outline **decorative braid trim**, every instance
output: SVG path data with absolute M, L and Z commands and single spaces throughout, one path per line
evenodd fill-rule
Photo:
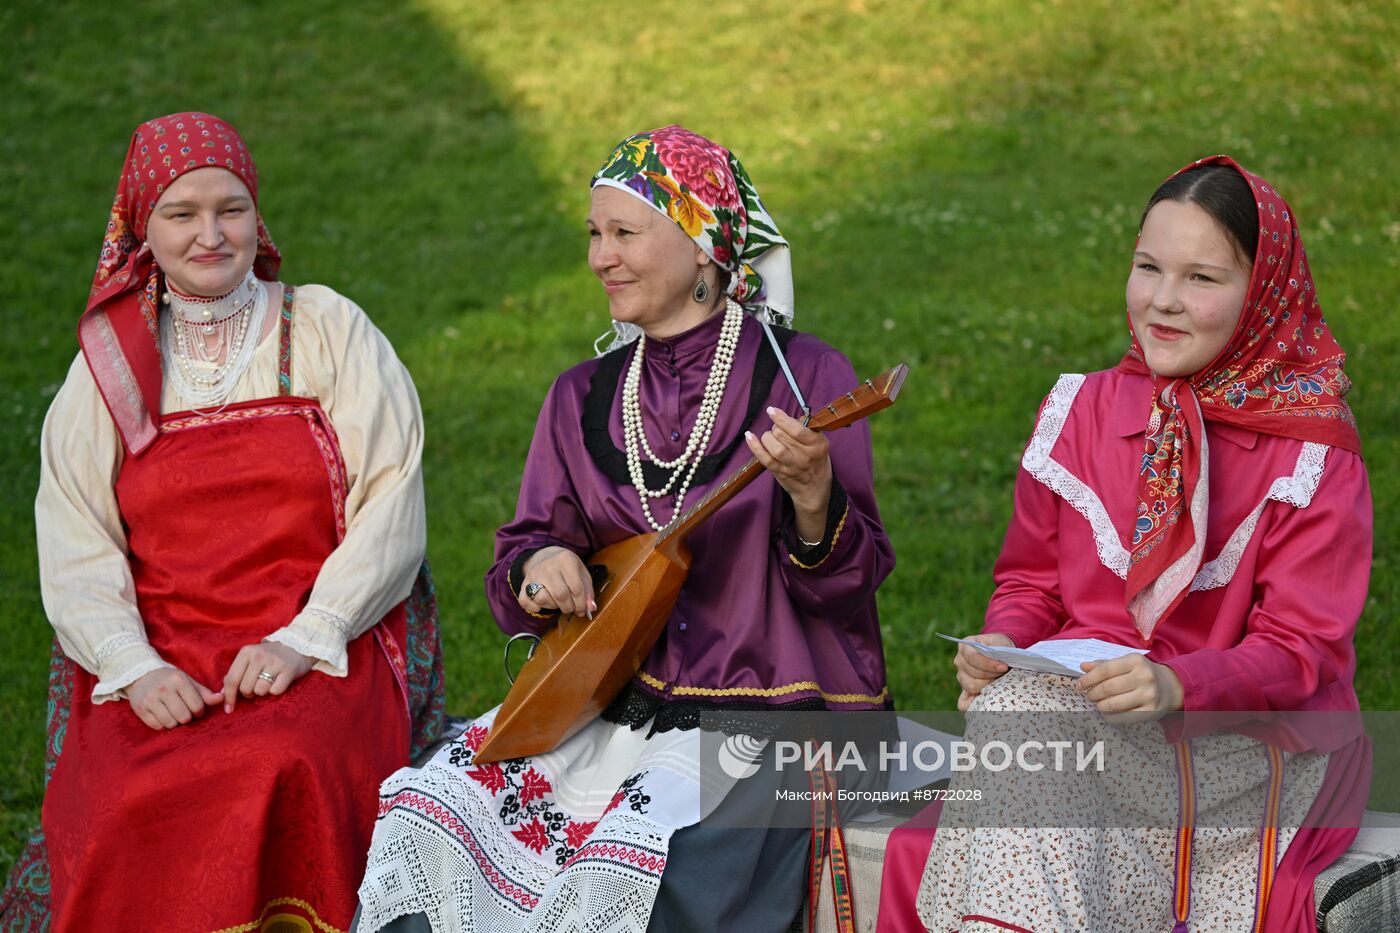
M 324 933 L 346 933 L 320 918 L 316 910 L 307 901 L 293 897 L 284 897 L 271 900 L 266 903 L 259 920 L 214 931 L 212 933 L 250 933 L 263 929 L 271 911 L 278 907 L 295 907 L 305 911 L 316 928 Z
M 1035 431 L 1022 458 L 1022 466 L 1029 474 L 1063 499 L 1090 523 L 1100 563 L 1125 581 L 1131 559 L 1101 500 L 1095 491 L 1050 456 L 1063 429 L 1074 401 L 1086 378 L 1083 374 L 1063 374 L 1047 398 Z M 1277 501 L 1303 508 L 1309 505 L 1321 478 L 1330 446 L 1309 442 L 1303 444 L 1292 475 L 1274 479 L 1265 498 L 1236 528 L 1215 559 L 1203 564 L 1190 585 L 1192 591 L 1217 588 L 1226 585 L 1234 575 L 1265 507 L 1269 501 Z
M 790 561 L 797 566 L 806 570 L 812 570 L 817 568 L 827 561 L 836 547 L 849 514 L 849 501 L 847 501 L 845 508 L 830 538 L 830 544 L 825 546 L 825 553 L 815 563 L 809 564 L 801 562 L 796 556 L 789 554 Z
M 333 628 L 348 641 L 352 633 L 351 623 L 338 613 L 324 607 L 313 605 L 308 605 L 301 612 L 313 616 Z
M 1233 577 L 1265 508 L 1269 501 L 1276 501 L 1303 508 L 1308 506 L 1320 482 L 1330 447 L 1323 444 L 1308 442 L 1303 444 L 1292 475 L 1274 479 L 1265 497 L 1234 531 L 1215 559 L 1203 565 L 1191 584 L 1192 591 L 1217 588 L 1226 585 Z
M 136 438 L 141 435 L 148 413 L 144 400 L 106 313 L 99 313 L 84 317 L 79 328 L 88 335 L 94 333 L 101 342 L 102 354 L 93 353 L 94 376 L 105 397 L 105 388 L 113 378 L 125 397 L 125 405 L 108 406 L 124 438 Z M 110 376 L 108 380 L 102 379 L 103 375 Z
M 266 636 L 264 641 L 280 644 L 290 648 L 305 656 L 315 659 L 314 669 L 331 676 L 342 677 L 348 675 L 348 657 L 347 646 L 350 639 L 348 635 L 344 635 L 344 640 L 338 645 L 326 643 L 327 639 L 319 638 L 314 641 L 303 632 L 293 625 L 278 630 Z M 318 619 L 325 619 L 320 613 L 312 612 L 311 615 Z M 339 630 L 339 626 L 329 620 L 325 620 Z
M 1079 512 L 1090 524 L 1101 564 L 1126 581 L 1130 559 L 1099 496 L 1086 484 L 1051 457 L 1051 453 L 1062 431 L 1073 403 L 1086 378 L 1083 374 L 1063 374 L 1047 397 L 1034 433 L 1022 459 L 1022 467 L 1033 477 L 1053 491 Z
M 127 648 L 148 643 L 146 637 L 141 633 L 133 631 L 126 631 L 116 633 L 105 640 L 97 650 L 95 660 L 97 667 L 101 670 L 114 655 Z
M 638 730 L 645 727 L 653 734 L 702 728 L 732 736 L 741 735 L 767 738 L 779 733 L 789 713 L 826 711 L 830 709 L 820 698 L 810 696 L 779 702 L 746 699 L 721 701 L 698 698 L 661 698 L 633 682 L 599 715 L 603 720 Z
M 826 702 L 841 703 L 883 703 L 889 696 L 888 686 L 883 687 L 881 693 L 875 696 L 852 693 L 837 694 L 825 692 L 816 681 L 801 681 L 774 688 L 713 688 L 689 686 L 679 686 L 669 687 L 672 696 L 741 697 L 778 697 L 804 691 L 816 691 Z M 638 671 L 637 676 L 645 684 L 659 690 L 668 690 L 668 684 L 643 671 Z
M 146 659 L 127 669 L 120 672 L 108 679 L 99 681 L 92 689 L 91 698 L 94 705 L 126 698 L 125 689 L 146 674 L 173 666 L 157 656 Z
M 514 596 L 518 599 L 525 582 L 523 578 L 523 567 L 530 557 L 547 545 L 543 545 L 539 547 L 523 549 L 506 570 L 508 587 Z M 550 620 L 558 618 L 559 614 L 557 610 L 548 612 L 534 612 L 521 607 L 522 611 L 537 619 Z
M 279 367 L 278 372 L 279 396 L 290 396 L 292 389 L 292 333 L 296 286 L 286 285 L 283 288 L 283 297 L 278 324 L 279 334 Z

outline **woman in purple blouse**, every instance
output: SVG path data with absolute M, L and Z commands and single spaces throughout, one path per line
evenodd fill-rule
M 873 496 L 870 435 L 864 422 L 827 436 L 807 430 L 779 352 L 806 401 L 823 405 L 859 384 L 847 357 L 816 338 L 786 328 L 793 309 L 789 250 L 736 157 L 721 147 L 676 125 L 624 139 L 592 181 L 589 263 L 607 293 L 614 331 L 608 351 L 559 375 L 544 401 L 526 462 L 515 518 L 500 529 L 485 591 L 499 625 L 508 634 L 546 631 L 558 613 L 588 615 L 597 605 L 584 558 L 607 545 L 660 528 L 754 456 L 774 475 L 750 484 L 689 537 L 693 566 L 661 638 L 623 694 L 598 720 L 547 755 L 497 764 L 471 764 L 495 714 L 488 712 L 423 768 L 403 770 L 385 782 L 358 929 L 544 930 L 590 928 L 606 916 L 622 930 L 787 930 L 802 901 L 808 860 L 805 829 L 729 830 L 698 824 L 746 795 L 741 780 L 699 768 L 699 726 L 710 711 L 890 709 L 874 594 L 895 563 Z

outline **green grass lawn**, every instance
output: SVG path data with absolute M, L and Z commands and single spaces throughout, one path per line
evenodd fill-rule
M 74 336 L 130 130 L 144 117 L 204 108 L 232 120 L 245 133 L 262 169 L 262 211 L 284 255 L 287 282 L 326 282 L 359 302 L 389 335 L 415 377 L 426 412 L 430 544 L 444 616 L 451 711 L 464 713 L 492 706 L 503 694 L 498 635 L 480 593 L 494 528 L 510 515 L 537 407 L 554 374 L 591 353 L 592 338 L 606 328 L 606 300 L 584 264 L 587 178 L 620 137 L 677 121 L 736 150 L 793 246 L 800 326 L 845 350 L 864 374 L 904 360 L 913 368 L 900 405 L 873 420 L 879 502 L 900 563 L 879 596 L 894 693 L 905 709 L 944 709 L 954 702 L 950 647 L 932 634 L 978 629 L 1010 503 L 1011 481 L 1038 402 L 1060 373 L 1109 367 L 1124 349 L 1123 283 L 1139 208 L 1158 181 L 1193 157 L 1226 150 L 1276 183 L 1296 207 L 1328 316 L 1349 357 L 1378 516 L 1372 596 L 1360 628 L 1358 690 L 1367 709 L 1397 709 L 1397 514 L 1400 395 L 1382 377 L 1400 351 L 1400 326 L 1386 317 L 1400 297 L 1400 194 L 1391 166 L 1400 147 L 1400 16 L 1393 1 L 1185 3 L 825 0 L 776 5 L 722 0 L 671 7 L 618 0 L 374 3 L 100 4 L 19 0 L 0 11 L 0 219 L 0 517 L 0 869 L 7 867 L 40 806 L 48 628 L 38 595 L 32 521 L 41 419 L 76 348 Z

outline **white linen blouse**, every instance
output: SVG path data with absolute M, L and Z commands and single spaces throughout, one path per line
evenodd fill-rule
M 409 594 L 425 552 L 426 522 L 421 469 L 423 430 L 421 409 L 413 382 L 389 342 L 357 305 L 323 285 L 296 288 L 292 357 L 292 394 L 318 400 L 335 430 L 347 472 L 346 536 L 321 566 L 306 608 L 266 638 L 315 659 L 314 669 L 336 677 L 347 675 L 347 643 L 370 628 Z M 114 488 L 124 455 L 119 435 L 80 352 L 48 411 L 41 436 L 41 474 L 35 509 L 42 599 L 64 653 L 99 679 L 92 696 L 94 704 L 124 698 L 125 688 L 145 673 L 170 665 L 149 644 L 136 602 L 124 531 Z M 278 396 L 278 323 L 273 323 L 231 393 L 230 403 Z M 166 381 L 161 410 L 168 413 L 191 408 Z M 269 303 L 269 315 L 277 315 L 279 303 Z

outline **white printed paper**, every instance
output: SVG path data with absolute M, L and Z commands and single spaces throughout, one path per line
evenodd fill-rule
M 986 656 L 1018 669 L 1077 678 L 1085 673 L 1080 666 L 1083 662 L 1111 660 L 1131 654 L 1146 654 L 1150 649 L 1134 648 L 1097 639 L 1060 639 L 1040 641 L 1026 649 L 1010 647 L 986 645 L 936 632 L 945 639 L 969 646 Z

